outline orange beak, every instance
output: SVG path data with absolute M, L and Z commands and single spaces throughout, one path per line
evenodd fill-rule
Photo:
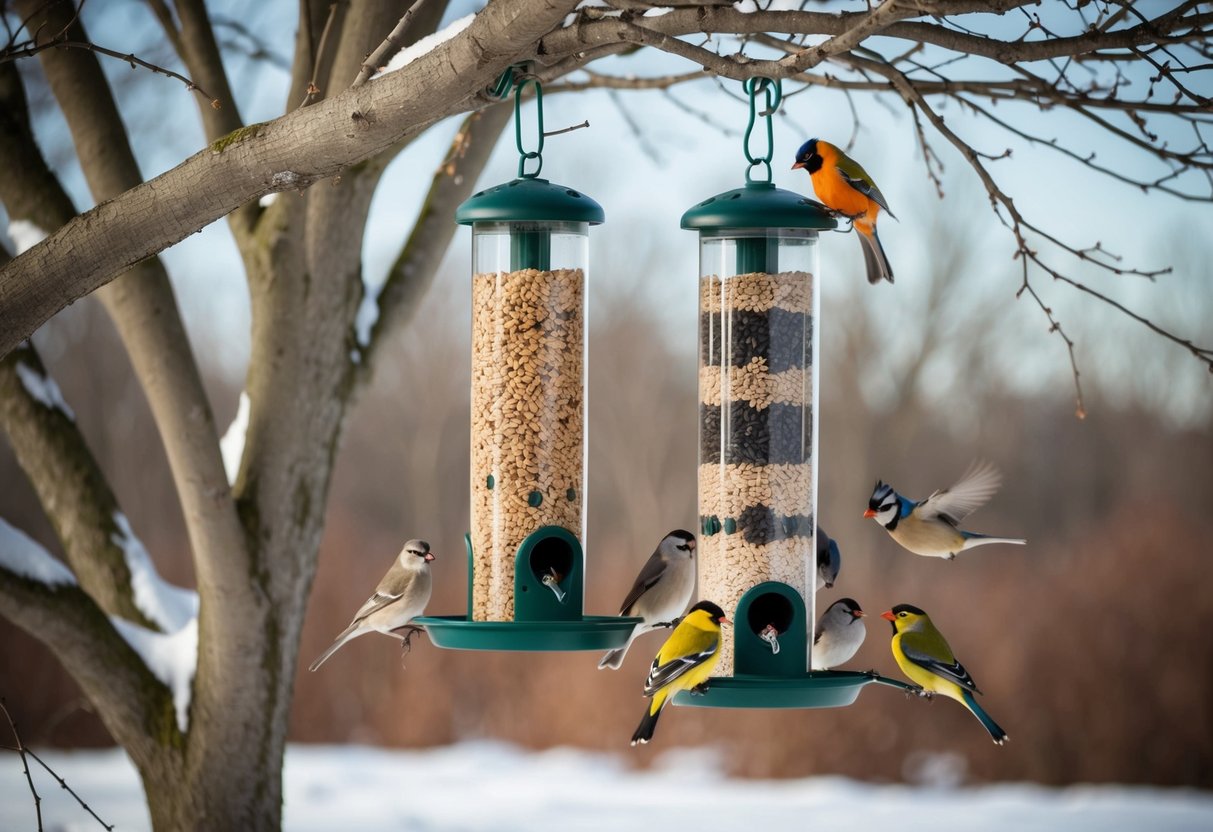
M 891 622 L 895 621 L 895 617 L 891 609 L 881 614 L 881 617 Z
M 801 169 L 805 167 L 804 163 L 797 161 L 791 167 L 791 169 Z
M 872 518 L 876 516 L 877 512 L 870 508 L 865 510 L 863 517 L 866 518 Z
M 733 622 L 725 617 L 721 617 L 718 622 L 722 625 L 729 625 L 731 626 Z

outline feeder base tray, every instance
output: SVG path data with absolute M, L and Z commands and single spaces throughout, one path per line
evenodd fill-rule
M 464 616 L 427 616 L 414 619 L 412 623 L 425 627 L 432 644 L 445 649 L 527 652 L 590 651 L 608 650 L 622 647 L 641 618 L 610 616 L 587 616 L 573 621 L 520 621 L 490 622 L 470 621 Z
M 672 703 L 678 706 L 721 708 L 775 709 L 844 707 L 853 703 L 864 686 L 874 683 L 900 688 L 910 692 L 918 692 L 916 687 L 872 673 L 844 671 L 814 671 L 800 676 L 788 677 L 773 677 L 750 675 L 739 675 L 709 679 L 707 691 L 698 696 L 686 691 L 678 693 Z

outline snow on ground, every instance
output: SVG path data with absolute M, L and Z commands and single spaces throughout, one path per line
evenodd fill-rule
M 196 592 L 178 587 L 167 582 L 159 575 L 150 557 L 142 543 L 134 534 L 126 517 L 122 512 L 114 512 L 113 518 L 117 531 L 111 537 L 111 541 L 123 550 L 127 566 L 131 576 L 131 585 L 135 606 L 166 633 L 174 633 L 184 628 L 198 614 L 199 600 Z
M 52 556 L 40 545 L 21 531 L 0 518 L 0 567 L 27 578 L 51 585 L 77 583 L 74 575 L 66 565 Z
M 629 770 L 626 755 L 564 749 L 533 753 L 500 743 L 477 742 L 424 751 L 392 751 L 362 747 L 290 746 L 285 767 L 285 828 L 290 832 L 317 832 L 334 829 L 397 830 L 404 832 L 614 832 L 627 829 L 744 829 L 758 824 L 765 829 L 979 829 L 984 832 L 1149 830 L 1153 832 L 1190 832 L 1213 829 L 1213 794 L 1189 790 L 1110 786 L 1080 786 L 1058 789 L 1018 783 L 955 789 L 868 784 L 835 776 L 776 781 L 735 780 L 722 774 L 721 757 L 709 750 L 675 749 L 665 753 L 652 771 Z M 120 751 L 48 752 L 44 758 L 104 819 L 124 832 L 150 828 L 135 771 Z M 0 755 L 0 829 L 34 829 L 33 806 L 17 755 Z M 95 823 L 42 772 L 36 772 L 47 828 L 94 829 Z
M 111 617 L 111 621 L 117 631 L 140 656 L 153 675 L 167 686 L 172 694 L 179 729 L 184 733 L 188 726 L 188 711 L 197 660 L 198 631 L 196 618 L 189 620 L 187 624 L 175 632 L 165 634 L 152 631 L 117 617 Z
M 239 471 L 245 444 L 250 408 L 250 400 L 246 391 L 242 391 L 239 400 L 237 413 L 220 442 L 221 453 L 227 477 L 230 485 L 234 485 Z

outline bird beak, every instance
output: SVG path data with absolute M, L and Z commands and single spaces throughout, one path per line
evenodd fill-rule
M 722 625 L 729 625 L 731 626 L 733 622 L 725 617 L 721 617 L 718 622 Z
M 867 508 L 862 516 L 865 518 L 872 518 L 876 516 L 877 512 L 871 508 Z
M 829 581 L 824 584 L 825 588 L 829 589 L 833 589 L 834 583 L 831 581 Z
M 792 165 L 791 169 L 801 169 L 805 167 L 804 162 L 797 161 Z
M 693 540 L 691 540 L 686 543 L 688 550 L 692 551 L 696 549 L 697 543 Z
M 431 562 L 435 560 L 435 556 L 431 553 L 427 552 L 424 556 L 424 562 Z
M 859 618 L 866 617 L 866 613 L 861 610 L 856 610 L 852 613 L 854 618 Z
M 881 617 L 891 622 L 895 621 L 895 617 L 891 609 L 881 614 Z

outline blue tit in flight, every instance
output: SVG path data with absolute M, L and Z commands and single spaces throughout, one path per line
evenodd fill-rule
M 979 546 L 996 543 L 1026 544 L 1024 539 L 991 536 L 959 529 L 960 522 L 982 505 L 997 491 L 1001 482 L 1001 474 L 990 464 L 976 464 L 953 486 L 935 492 L 924 500 L 916 502 L 900 495 L 888 484 L 878 480 L 863 517 L 874 519 L 889 532 L 890 536 L 904 548 L 918 555 L 953 559 L 957 553 Z

